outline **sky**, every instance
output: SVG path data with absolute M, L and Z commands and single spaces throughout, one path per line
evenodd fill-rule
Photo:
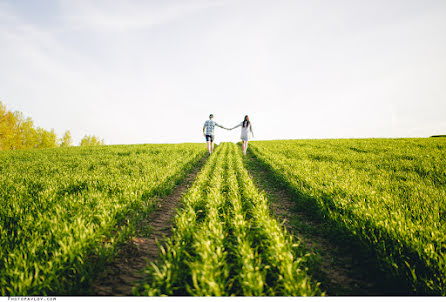
M 245 114 L 250 116 L 256 140 L 324 138 L 425 137 L 446 132 L 446 1 L 442 0 L 311 0 L 139 0 L 132 1 L 82 0 L 0 0 L 0 100 L 9 110 L 20 111 L 34 120 L 36 126 L 54 130 L 60 138 L 69 129 L 76 145 L 84 135 L 96 135 L 109 144 L 205 142 L 201 128 L 211 112 L 215 120 L 227 128 L 240 124 Z M 240 139 L 240 128 L 230 131 L 216 128 L 216 142 L 230 141 L 235 142 Z

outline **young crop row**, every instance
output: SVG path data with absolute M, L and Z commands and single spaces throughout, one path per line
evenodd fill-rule
M 240 151 L 233 143 L 223 143 L 209 159 L 192 186 L 182 199 L 182 206 L 176 217 L 172 235 L 161 248 L 160 262 L 147 268 L 147 282 L 134 292 L 145 295 L 181 295 L 214 296 L 240 295 L 249 296 L 276 295 L 318 295 L 322 294 L 317 283 L 311 281 L 307 273 L 307 265 L 311 255 L 304 253 L 302 248 L 270 214 L 268 201 L 264 195 L 258 191 L 243 165 Z
M 117 243 L 129 235 L 137 219 L 151 211 L 157 198 L 169 193 L 174 187 L 196 164 L 205 155 L 205 147 L 201 144 L 184 144 L 180 145 L 152 145 L 89 147 L 22 151 L 5 151 L 0 153 L 0 295 L 22 295 L 73 294 L 81 283 L 87 283 L 98 262 L 111 254 Z
M 286 184 L 300 199 L 303 206 L 313 209 L 321 218 L 329 220 L 335 229 L 344 232 L 363 243 L 373 251 L 383 268 L 404 280 L 418 293 L 446 295 L 446 139 L 377 139 L 355 140 L 307 140 L 255 142 L 249 145 L 256 158 L 269 168 L 278 180 Z

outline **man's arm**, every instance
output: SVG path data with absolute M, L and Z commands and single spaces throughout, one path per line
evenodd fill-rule
M 228 130 L 231 130 L 217 123 L 215 123 L 215 125 L 221 128 Z

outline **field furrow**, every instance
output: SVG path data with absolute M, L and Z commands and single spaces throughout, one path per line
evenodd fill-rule
M 221 143 L 209 157 L 203 144 L 113 146 L 6 151 L 0 153 L 0 294 L 5 295 L 72 295 L 93 293 L 105 295 L 194 296 L 288 296 L 409 294 L 446 295 L 446 141 L 442 138 L 426 139 L 379 139 L 260 141 L 251 143 L 246 157 L 237 144 Z M 183 182 L 185 178 L 191 185 L 186 188 Z
M 205 146 L 196 144 L 183 144 L 179 145 L 152 145 L 96 147 L 0 152 L 0 290 L 2 295 L 26 295 L 73 294 L 89 283 L 95 273 L 115 252 L 118 243 L 125 241 L 133 232 L 136 225 L 153 210 L 158 200 L 171 192 L 205 154 Z
M 287 232 L 270 214 L 266 197 L 258 191 L 243 165 L 240 151 L 233 143 L 223 143 L 210 158 L 194 184 L 183 199 L 183 206 L 177 216 L 172 237 L 162 249 L 161 261 L 148 268 L 147 272 L 149 281 L 140 288 L 142 294 L 153 295 L 187 295 L 210 296 L 243 295 L 297 295 L 301 296 L 322 294 L 317 285 L 307 274 L 307 259 L 311 255 L 305 255 L 302 249 Z
M 408 285 L 414 292 L 424 294 L 446 294 L 446 226 L 444 218 L 446 211 L 446 186 L 445 188 L 446 172 L 445 140 L 439 139 L 410 139 L 388 140 L 371 139 L 369 140 L 305 140 L 256 142 L 250 145 L 252 152 L 259 161 L 269 168 L 276 181 L 288 187 L 295 195 L 299 201 L 299 206 L 329 222 L 331 230 L 339 236 L 347 237 L 360 243 L 375 256 L 382 269 Z
M 89 295 L 108 296 L 129 296 L 133 294 L 133 288 L 143 277 L 142 271 L 148 262 L 152 262 L 157 260 L 159 253 L 158 243 L 162 243 L 164 239 L 169 237 L 171 234 L 172 223 L 182 196 L 195 179 L 206 158 L 203 158 L 186 177 L 185 180 L 174 188 L 173 192 L 159 200 L 154 210 L 144 219 L 135 225 L 135 231 L 130 239 L 121 245 L 117 254 L 92 281 L 91 289 L 87 289 L 83 294 Z

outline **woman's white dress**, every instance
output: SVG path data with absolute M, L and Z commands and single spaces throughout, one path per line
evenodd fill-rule
M 250 122 L 249 125 L 247 127 L 243 127 L 243 122 L 233 128 L 241 127 L 241 137 L 240 137 L 242 141 L 249 141 L 253 136 L 252 124 Z

